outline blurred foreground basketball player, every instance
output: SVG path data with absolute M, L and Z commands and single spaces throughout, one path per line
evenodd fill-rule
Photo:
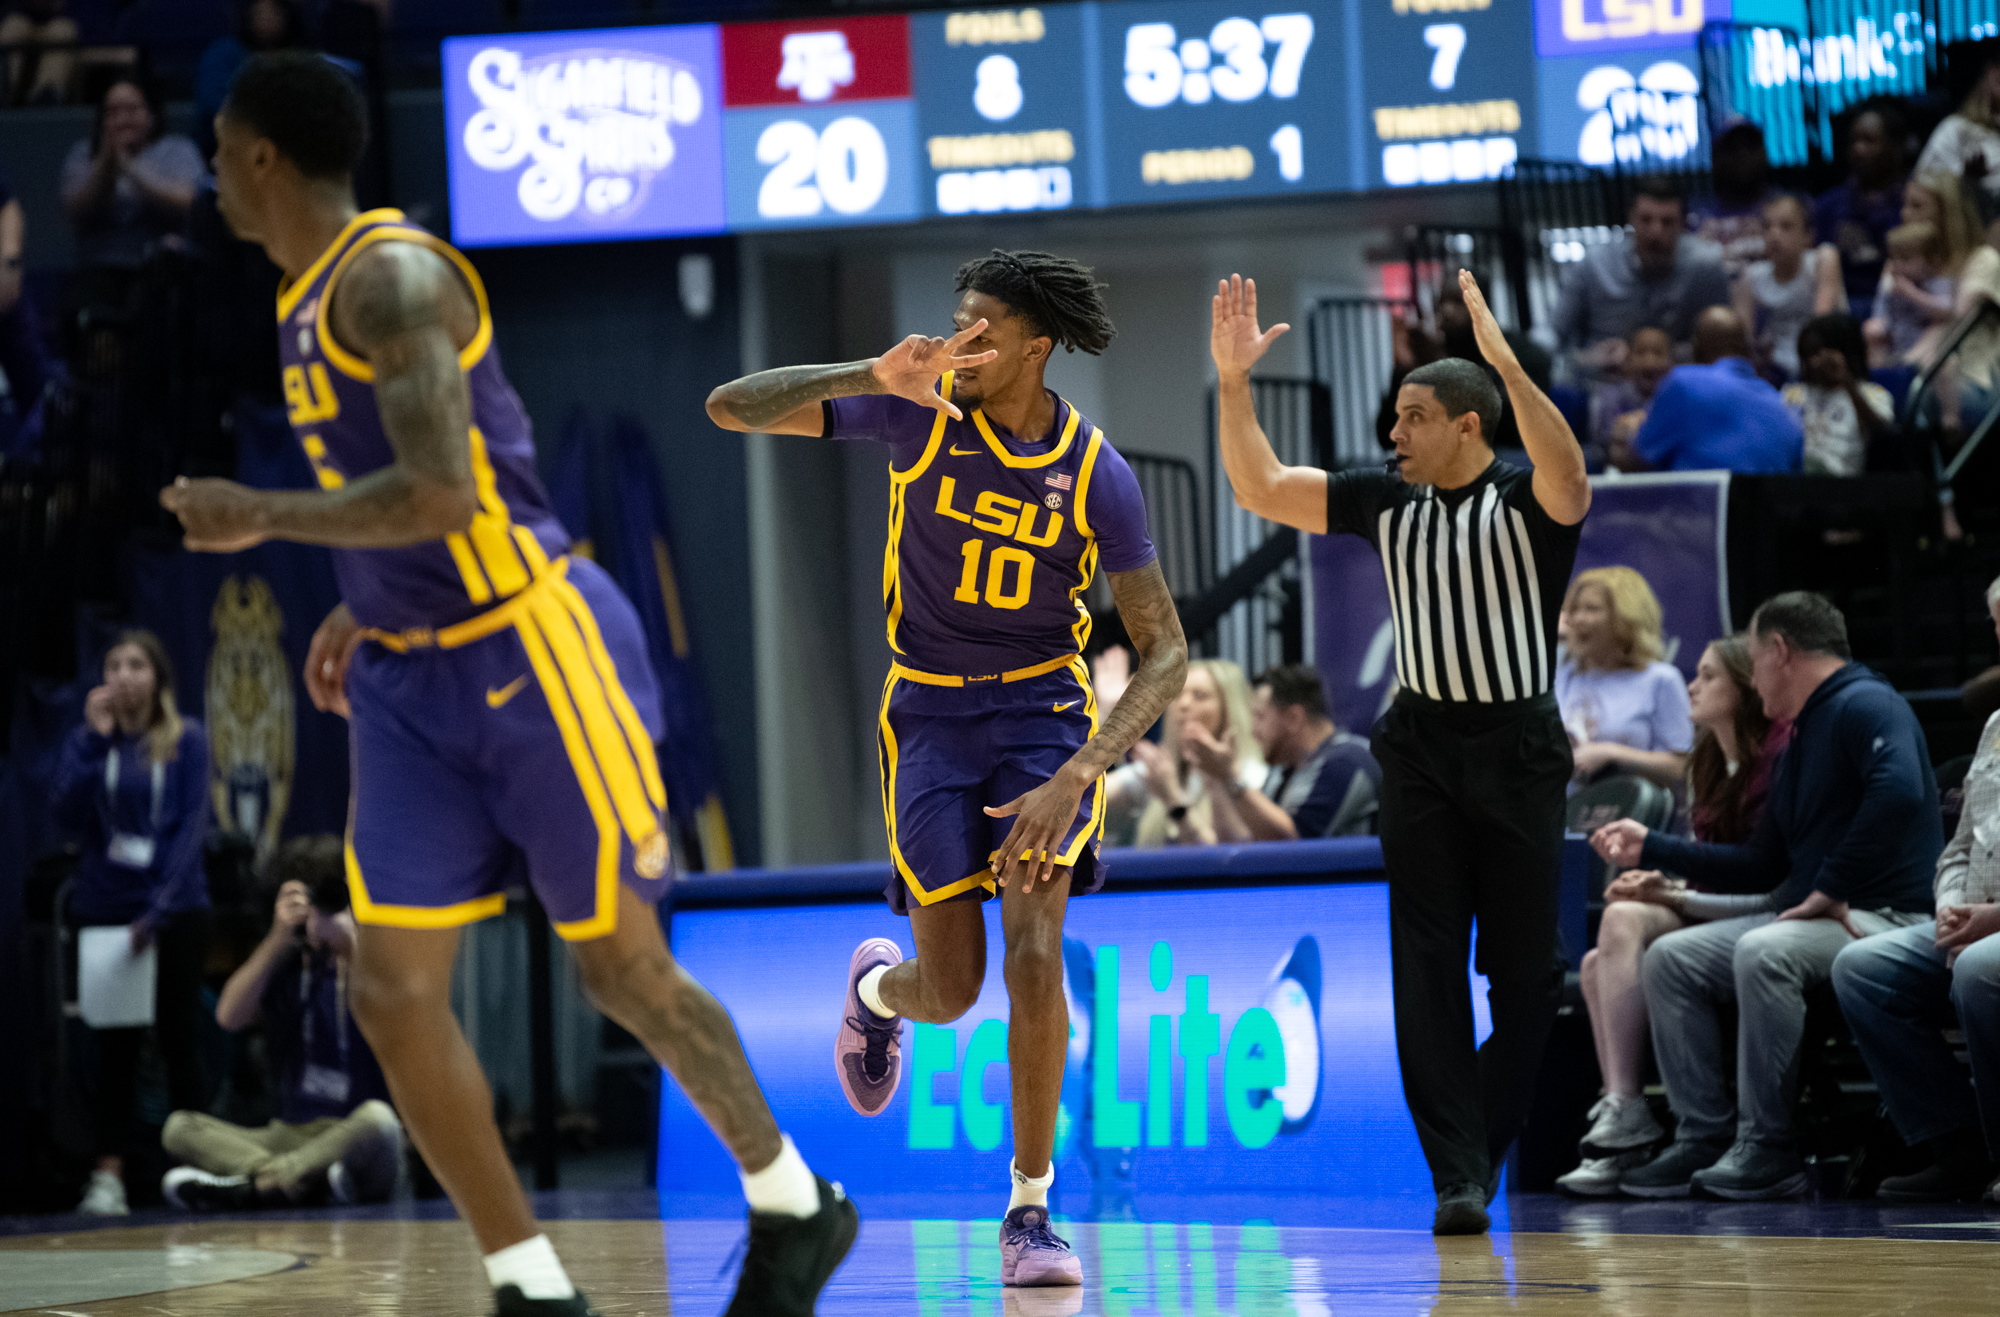
M 730 1315 L 804 1315 L 856 1236 L 858 1214 L 837 1187 L 813 1175 L 767 1109 L 727 1013 L 668 954 L 654 910 L 670 879 L 662 783 L 654 753 L 661 715 L 637 615 L 606 574 L 571 548 L 536 475 L 528 418 L 500 370 L 484 288 L 466 258 L 390 209 L 357 213 L 350 176 L 367 136 L 362 100 L 337 67 L 309 53 L 283 51 L 248 62 L 216 119 L 218 207 L 239 237 L 260 243 L 287 276 L 276 308 L 289 418 L 322 488 L 316 492 L 252 490 L 225 480 L 178 480 L 160 498 L 183 522 L 189 549 L 231 553 L 273 538 L 332 546 L 343 601 L 313 637 L 306 676 L 314 703 L 350 718 L 355 775 L 347 863 L 358 934 L 350 1001 L 413 1138 L 478 1239 L 501 1317 L 589 1313 L 537 1225 L 493 1123 L 490 1091 L 449 1007 L 449 986 L 460 926 L 502 912 L 502 881 L 517 850 L 558 933 L 571 943 L 590 996 L 671 1071 L 738 1162 L 750 1207 L 750 1243 Z

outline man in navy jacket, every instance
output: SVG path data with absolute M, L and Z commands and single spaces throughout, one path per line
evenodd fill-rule
M 1791 1126 L 1807 990 L 1829 980 L 1833 958 L 1854 939 L 1921 921 L 1931 912 L 1931 880 L 1943 842 L 1937 787 L 1924 735 L 1908 703 L 1879 674 L 1852 662 L 1842 614 L 1819 595 L 1797 592 L 1778 595 L 1760 606 L 1749 627 L 1754 683 L 1770 717 L 1794 719 L 1793 739 L 1774 767 L 1766 809 L 1748 843 L 1700 844 L 1652 832 L 1629 820 L 1608 824 L 1592 840 L 1613 865 L 1673 871 L 1710 892 L 1770 893 L 1767 912 L 1696 925 L 1664 935 L 1649 948 L 1641 967 L 1656 1055 L 1679 1124 L 1674 1144 L 1649 1163 L 1625 1173 L 1620 1190 L 1641 1197 L 1680 1197 L 1695 1187 L 1724 1198 L 1752 1201 L 1802 1193 L 1806 1179 Z M 1729 1097 L 1719 1012 L 1733 998 L 1739 1009 L 1736 1101 Z

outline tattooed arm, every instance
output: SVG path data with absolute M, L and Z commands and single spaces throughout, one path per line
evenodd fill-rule
M 385 242 L 363 251 L 337 285 L 328 318 L 341 345 L 373 365 L 375 400 L 396 460 L 330 491 L 255 491 L 231 481 L 182 479 L 161 493 L 161 503 L 182 518 L 188 548 L 229 553 L 272 538 L 350 548 L 398 547 L 433 540 L 468 527 L 477 509 L 469 440 L 472 404 L 457 352 L 478 330 L 478 315 L 465 284 L 437 253 L 411 242 Z
M 984 331 L 988 323 L 982 318 L 948 339 L 912 335 L 880 357 L 842 364 L 789 367 L 760 372 L 717 387 L 706 401 L 707 412 L 716 425 L 732 431 L 821 436 L 823 429 L 821 401 L 870 394 L 895 394 L 963 420 L 957 407 L 937 394 L 935 384 L 946 371 L 977 365 L 993 359 L 998 353 L 990 350 L 959 356 L 959 349 Z
M 1108 574 L 1115 605 L 1141 661 L 1119 701 L 1102 720 L 1098 732 L 1046 783 L 1005 806 L 986 808 L 992 817 L 1016 816 L 1016 822 L 999 854 L 1008 861 L 995 867 L 1004 886 L 1017 874 L 1024 876 L 1024 891 L 1053 876 L 1054 857 L 1085 793 L 1106 770 L 1116 765 L 1156 721 L 1184 686 L 1189 651 L 1178 614 L 1157 559 L 1133 570 Z

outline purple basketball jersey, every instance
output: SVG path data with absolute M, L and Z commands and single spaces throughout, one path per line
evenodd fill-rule
M 921 672 L 978 679 L 998 678 L 1081 652 L 1090 635 L 1091 617 L 1082 597 L 1099 563 L 1109 572 L 1131 571 L 1153 560 L 1142 497 L 1130 469 L 1098 428 L 1058 397 L 1052 432 L 1038 442 L 1023 442 L 974 408 L 961 421 L 902 398 L 877 395 L 834 400 L 825 405 L 827 438 L 875 440 L 890 445 L 891 504 L 882 578 L 888 640 L 900 663 Z M 949 398 L 953 377 L 947 373 L 938 387 Z
M 280 291 L 277 308 L 283 387 L 289 419 L 322 487 L 330 490 L 395 461 L 375 404 L 372 367 L 342 348 L 331 332 L 328 315 L 334 287 L 356 254 L 378 241 L 402 241 L 430 247 L 448 260 L 464 278 L 478 308 L 478 329 L 459 357 L 471 394 L 470 450 L 480 508 L 469 528 L 443 538 L 395 549 L 333 549 L 334 567 L 343 598 L 359 623 L 388 632 L 425 632 L 464 620 L 521 591 L 542 568 L 568 550 L 569 540 L 536 473 L 530 421 L 504 376 L 492 340 L 492 319 L 482 283 L 466 257 L 390 208 L 357 214 L 299 280 Z

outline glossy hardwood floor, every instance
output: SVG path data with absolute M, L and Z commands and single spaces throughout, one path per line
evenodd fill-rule
M 1906 1209 L 1899 1215 L 1792 1204 L 1746 1212 L 1728 1205 L 1582 1205 L 1515 1200 L 1512 1228 L 1484 1237 L 1435 1240 L 1423 1230 L 1163 1221 L 1063 1225 L 1085 1262 L 1087 1282 L 1081 1292 L 1002 1290 L 992 1221 L 873 1218 L 821 1303 L 821 1314 L 928 1317 L 1410 1317 L 1414 1314 L 1617 1314 L 1621 1317 L 1848 1317 L 2000 1311 L 1993 1283 L 2000 1260 L 2000 1220 L 1970 1209 Z M 470 1236 L 456 1220 L 343 1219 L 303 1214 L 290 1219 L 193 1220 L 15 1235 L 0 1240 L 0 1309 L 90 1317 L 225 1317 L 300 1313 L 323 1317 L 477 1317 L 491 1308 Z M 603 1314 L 717 1314 L 728 1303 L 740 1220 L 568 1219 L 546 1227 L 570 1270 Z

